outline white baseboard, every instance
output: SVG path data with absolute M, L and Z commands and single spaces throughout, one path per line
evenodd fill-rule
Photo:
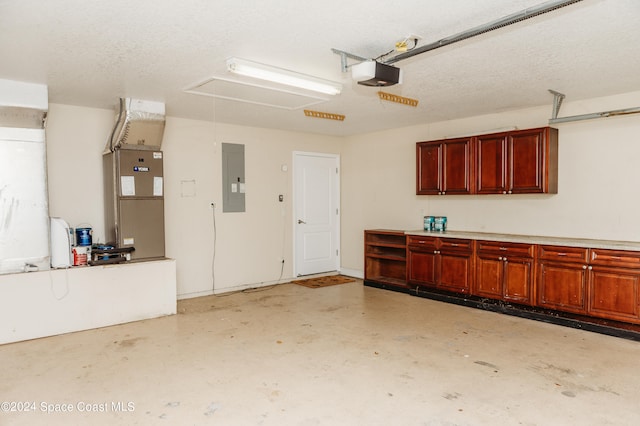
M 359 270 L 345 268 L 341 268 L 340 271 L 341 274 L 344 275 L 361 279 L 364 279 L 364 275 L 363 271 Z

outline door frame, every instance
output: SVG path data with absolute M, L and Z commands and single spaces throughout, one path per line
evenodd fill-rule
M 341 208 L 341 195 L 340 191 L 341 183 L 341 172 L 340 159 L 340 154 L 299 151 L 293 151 L 292 156 L 292 219 L 291 225 L 292 227 L 292 270 L 294 279 L 299 276 L 297 269 L 298 248 L 296 243 L 297 239 L 296 214 L 297 201 L 296 196 L 298 189 L 299 182 L 297 182 L 296 177 L 297 167 L 299 167 L 297 160 L 302 156 L 310 156 L 330 158 L 334 159 L 338 170 L 335 182 L 335 190 L 338 213 L 334 224 L 335 246 L 339 248 L 335 263 L 335 270 L 339 272 L 341 265 L 341 248 L 340 241 L 341 217 L 342 213 Z

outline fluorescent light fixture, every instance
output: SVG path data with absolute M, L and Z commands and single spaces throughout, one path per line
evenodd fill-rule
M 268 81 L 331 95 L 336 95 L 341 93 L 342 85 L 338 83 L 299 73 L 246 60 L 237 58 L 231 58 L 227 60 L 227 67 L 230 72 L 249 77 Z

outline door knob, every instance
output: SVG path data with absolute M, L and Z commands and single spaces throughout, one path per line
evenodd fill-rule
M 306 222 L 302 220 L 299 219 L 297 222 L 299 224 L 306 224 Z

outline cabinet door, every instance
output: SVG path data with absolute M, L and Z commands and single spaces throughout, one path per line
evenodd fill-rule
M 500 256 L 480 253 L 476 258 L 476 286 L 474 294 L 480 296 L 526 304 L 531 304 L 532 300 L 531 296 L 532 292 L 533 276 L 533 260 L 524 258 L 508 258 Z
M 479 296 L 497 299 L 501 299 L 503 291 L 503 261 L 496 256 L 486 255 L 479 254 L 476 258 L 476 278 L 474 294 Z
M 507 189 L 507 133 L 501 133 L 492 135 L 478 136 L 476 140 L 476 189 L 479 194 L 498 194 L 506 193 Z
M 473 151 L 472 138 L 463 138 L 461 139 L 454 139 L 443 142 L 442 149 L 442 190 L 443 194 L 472 194 L 471 161 Z
M 585 288 L 587 273 L 586 266 L 578 264 L 572 264 L 540 262 L 538 272 L 538 305 L 555 309 L 579 313 L 586 313 L 585 298 Z
M 438 142 L 422 142 L 417 144 L 416 161 L 417 159 L 416 170 L 416 193 L 420 195 L 437 195 L 442 191 L 441 180 L 441 169 L 442 171 L 441 158 L 442 144 Z
M 436 265 L 437 254 L 432 251 L 419 251 L 410 249 L 408 252 L 408 283 L 416 285 L 433 286 L 437 286 L 437 263 Z
M 543 129 L 534 129 L 530 130 L 514 132 L 509 135 L 508 142 L 508 185 L 507 192 L 512 193 L 541 193 L 545 192 L 545 168 L 546 162 L 545 137 L 545 133 Z
M 504 300 L 512 301 L 518 303 L 531 304 L 532 300 L 532 289 L 533 277 L 532 273 L 533 269 L 533 260 L 508 257 L 504 259 L 504 277 L 503 296 Z
M 591 315 L 626 321 L 633 320 L 637 323 L 640 319 L 639 304 L 640 306 L 639 293 L 640 271 L 636 270 L 620 268 L 606 268 L 593 266 L 590 272 L 589 286 L 590 292 L 588 312 Z
M 439 278 L 438 287 L 456 292 L 469 293 L 472 277 L 472 254 L 467 254 L 450 252 L 445 252 L 441 251 L 438 256 L 439 258 Z

